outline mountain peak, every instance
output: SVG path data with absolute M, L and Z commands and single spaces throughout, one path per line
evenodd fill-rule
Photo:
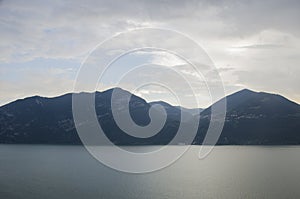
M 121 93 L 128 93 L 132 94 L 130 92 L 126 90 L 119 87 L 114 87 L 109 89 L 108 89 L 102 92 L 103 93 L 112 93 L 113 91 L 117 91 Z
M 217 144 L 300 144 L 300 134 L 294 129 L 300 129 L 300 106 L 279 95 L 261 92 L 255 92 L 248 89 L 243 89 L 225 98 L 227 104 L 226 121 L 220 138 Z M 72 110 L 72 93 L 52 98 L 35 97 L 19 100 L 1 107 L 0 108 L 0 143 L 15 143 L 80 144 L 81 142 L 77 134 L 73 119 Z M 130 114 L 134 122 L 139 125 L 144 126 L 150 123 L 149 112 L 151 104 L 160 104 L 165 107 L 167 118 L 166 124 L 160 132 L 147 140 L 131 137 L 122 131 L 115 122 L 111 109 L 111 94 L 114 89 L 119 89 L 121 95 L 117 97 L 122 105 L 122 94 L 129 92 L 120 88 L 112 88 L 102 92 L 96 92 L 95 107 L 98 120 L 106 135 L 116 144 L 123 145 L 149 144 L 153 145 L 157 144 L 162 145 L 169 143 L 176 133 L 179 127 L 181 119 L 181 113 L 189 112 L 190 116 L 183 124 L 190 126 L 195 119 L 200 121 L 198 131 L 193 144 L 201 144 L 206 133 L 206 129 L 209 125 L 211 116 L 211 107 L 202 111 L 199 109 L 188 109 L 181 107 L 176 107 L 162 101 L 148 103 L 143 99 L 133 95 L 130 100 L 129 106 Z M 181 141 L 185 142 L 183 136 Z M 120 106 L 121 110 L 124 106 Z
M 249 89 L 245 88 L 246 89 L 243 89 L 235 93 L 258 93 Z

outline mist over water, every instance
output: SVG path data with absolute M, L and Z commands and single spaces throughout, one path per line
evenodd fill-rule
M 34 145 L 0 145 L 0 198 L 13 199 L 20 198 L 24 199 L 41 198 L 47 199 L 60 198 L 68 199 L 95 198 L 137 198 L 141 199 L 148 198 L 273 198 L 300 198 L 300 192 L 298 185 L 300 181 L 300 147 L 269 147 L 247 146 L 217 146 L 208 157 L 202 160 L 198 159 L 199 146 L 192 146 L 188 152 L 172 165 L 159 171 L 145 174 L 128 174 L 113 170 L 103 165 L 96 160 L 81 146 L 56 146 Z M 154 146 L 127 148 L 132 151 L 150 151 Z M 176 151 L 179 146 L 173 146 Z

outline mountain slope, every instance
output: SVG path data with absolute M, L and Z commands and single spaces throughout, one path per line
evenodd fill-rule
M 260 92 L 255 92 L 245 89 L 226 97 L 227 103 L 227 113 L 224 128 L 217 144 L 236 144 L 241 145 L 245 144 L 268 145 L 300 144 L 300 106 L 293 102 L 279 95 Z M 74 125 L 72 111 L 72 93 L 54 98 L 47 98 L 36 96 L 16 101 L 1 107 L 0 108 L 0 143 L 49 144 L 81 144 Z M 159 104 L 165 108 L 167 115 L 167 120 L 162 130 L 152 137 L 144 139 L 131 136 L 123 132 L 117 125 L 113 118 L 111 108 L 111 101 L 112 89 L 95 93 L 95 107 L 99 123 L 110 140 L 115 144 L 124 145 L 168 144 L 175 135 L 179 126 L 181 115 L 180 109 L 189 115 L 188 119 L 184 121 L 184 125 L 189 126 L 191 121 L 200 119 L 200 124 L 197 136 L 192 144 L 202 144 L 206 131 L 210 121 L 210 113 L 211 107 L 204 110 L 200 114 L 195 114 L 193 110 L 173 106 L 161 101 L 148 103 L 142 98 L 132 95 L 129 104 L 130 114 L 132 118 L 138 125 L 145 126 L 150 122 L 149 113 L 150 106 Z M 117 100 L 121 107 L 120 111 L 127 106 L 123 101 L 122 95 L 128 94 L 128 92 L 120 89 L 121 94 Z M 186 142 L 183 136 L 179 142 Z M 91 95 L 91 93 L 80 93 L 83 95 Z
M 29 144 L 33 143 L 46 144 L 80 144 L 81 142 L 77 134 L 73 120 L 72 109 L 72 93 L 53 98 L 47 98 L 36 96 L 13 102 L 4 106 L 0 107 L 0 143 L 24 143 Z M 117 125 L 113 118 L 111 108 L 111 97 L 113 89 L 95 93 L 95 107 L 99 123 L 110 140 L 117 144 L 167 144 L 175 134 L 180 120 L 180 115 L 168 115 L 166 123 L 161 132 L 148 139 L 135 138 L 123 132 Z M 130 114 L 134 122 L 142 126 L 146 125 L 150 122 L 149 111 L 150 105 L 145 100 L 132 94 L 129 104 Z M 121 96 L 118 101 L 122 108 L 126 108 L 127 104 L 122 107 L 124 98 Z M 121 94 L 125 96 L 128 92 L 118 88 L 114 88 L 119 90 Z M 92 93 L 82 93 L 79 95 L 92 95 Z
M 261 92 L 254 92 L 246 89 L 226 97 L 227 103 L 226 121 L 220 138 L 219 139 L 218 144 L 253 144 L 258 145 L 262 144 L 267 145 L 296 144 L 300 144 L 300 106 L 297 104 L 279 95 L 272 94 Z M 202 129 L 202 133 L 198 133 L 203 137 L 203 133 L 207 128 L 209 122 L 207 118 L 210 118 L 210 107 L 201 113 L 201 118 L 205 118 L 201 123 Z M 196 141 L 197 143 L 203 138 L 199 137 Z

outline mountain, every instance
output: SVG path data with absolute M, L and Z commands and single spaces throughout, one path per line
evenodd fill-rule
M 192 117 L 199 116 L 201 111 L 204 109 L 198 108 L 192 109 L 186 108 L 179 106 L 173 106 L 165 102 L 161 101 L 154 101 L 156 102 L 151 102 L 148 104 L 153 105 L 161 105 L 166 111 L 169 117 L 175 117 L 177 121 L 179 118 L 180 120 L 181 112 L 182 111 L 188 115 L 189 116 L 187 119 L 191 119 L 189 117 Z
M 235 93 L 226 97 L 227 105 L 227 110 L 224 128 L 217 144 L 256 145 L 283 145 L 300 144 L 300 106 L 293 102 L 279 95 L 260 92 L 255 92 L 246 89 Z M 72 110 L 72 94 L 66 94 L 58 97 L 50 98 L 35 96 L 19 100 L 0 107 L 0 143 L 45 144 L 82 144 L 77 134 L 73 119 Z M 194 121 L 200 119 L 200 125 L 193 144 L 202 144 L 206 131 L 210 122 L 211 106 L 204 110 L 198 109 L 188 109 L 181 107 L 177 107 L 161 101 L 148 103 L 143 99 L 132 94 L 129 103 L 130 114 L 134 122 L 139 125 L 144 126 L 150 123 L 149 110 L 152 105 L 159 105 L 165 108 L 167 115 L 166 123 L 160 131 L 154 136 L 147 138 L 139 138 L 131 136 L 123 132 L 114 121 L 111 109 L 111 100 L 113 88 L 109 90 L 95 93 L 95 108 L 98 120 L 107 137 L 114 143 L 118 145 L 136 145 L 159 144 L 168 144 L 176 134 L 180 124 L 181 114 L 188 116 L 183 122 L 187 127 Z M 120 106 L 118 111 L 122 112 L 127 106 L 123 97 L 131 93 L 116 87 L 119 92 L 117 102 Z M 92 95 L 92 93 L 81 93 L 77 95 Z M 183 136 L 179 141 L 186 142 Z M 162 114 L 158 108 L 156 114 Z M 222 99 L 215 103 L 220 103 Z
M 255 92 L 245 89 L 226 97 L 227 105 L 226 119 L 222 133 L 217 144 L 257 145 L 296 145 L 300 144 L 300 106 L 297 104 L 279 95 L 262 92 Z M 206 131 L 209 121 L 211 110 L 211 106 L 201 113 L 202 122 L 200 122 L 200 128 L 202 128 L 202 134 Z M 204 138 L 198 137 L 195 142 L 199 142 Z
M 36 96 L 16 101 L 0 107 L 0 143 L 45 144 L 80 144 L 81 142 L 77 134 L 73 120 L 72 109 L 72 94 L 67 94 L 53 98 L 47 98 Z M 139 145 L 144 144 L 167 144 L 174 136 L 179 125 L 180 117 L 180 112 L 176 110 L 176 114 L 168 114 L 166 122 L 162 130 L 154 136 L 147 139 L 137 138 L 124 133 L 118 126 L 114 120 L 111 109 L 111 98 L 113 89 L 95 93 L 95 107 L 99 123 L 110 140 L 116 144 L 121 144 L 126 145 L 135 144 Z M 150 122 L 149 111 L 151 104 L 147 103 L 145 100 L 134 95 L 132 95 L 129 102 L 130 114 L 134 122 L 139 125 L 144 126 Z M 116 88 L 121 94 L 116 103 L 120 104 L 120 112 L 126 108 L 127 104 L 123 103 L 124 97 L 130 93 L 119 88 Z M 81 93 L 77 95 L 92 95 L 92 93 Z
M 205 109 L 199 108 L 187 108 L 179 106 L 175 106 L 177 109 L 187 112 L 195 116 L 197 115 L 201 115 L 199 114 Z

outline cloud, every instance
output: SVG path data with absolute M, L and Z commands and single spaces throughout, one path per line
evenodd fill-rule
M 63 94 L 68 92 L 72 92 L 74 82 L 74 78 L 76 75 L 76 67 L 72 61 L 67 62 L 63 60 L 38 60 L 24 63 L 12 64 L 0 64 L 0 91 L 1 95 L 0 102 L 0 106 L 14 100 L 35 95 L 48 96 L 55 96 Z
M 299 5 L 298 1 L 290 1 L 289 3 L 280 1 L 254 1 L 246 3 L 242 3 L 238 1 L 210 1 L 206 2 L 190 1 L 165 1 L 161 2 L 155 1 L 89 1 L 83 5 L 81 1 L 52 1 L 44 2 L 36 1 L 26 2 L 14 0 L 4 0 L 0 8 L 1 30 L 0 34 L 2 39 L 1 44 L 1 51 L 6 52 L 2 58 L 2 61 L 30 60 L 37 57 L 54 58 L 63 58 L 83 56 L 94 46 L 112 34 L 132 28 L 150 26 L 168 27 L 174 29 L 185 32 L 200 41 L 205 41 L 211 39 L 245 37 L 270 28 L 282 30 L 299 36 L 299 28 L 297 19 L 300 18 L 298 10 Z
M 1 93 L 6 93 L 0 97 L 2 102 L 37 93 L 43 95 L 55 95 L 72 89 L 70 82 L 75 79 L 76 72 L 81 62 L 90 50 L 105 39 L 117 33 L 140 27 L 157 27 L 173 29 L 186 34 L 202 46 L 216 65 L 228 92 L 232 92 L 244 86 L 255 89 L 278 92 L 297 100 L 296 93 L 300 93 L 298 88 L 299 82 L 297 78 L 300 74 L 299 68 L 300 60 L 300 28 L 299 24 L 300 12 L 300 2 L 296 0 L 280 1 L 281 0 L 251 1 L 223 0 L 204 1 L 188 0 L 182 1 L 178 0 L 172 1 L 125 0 L 123 1 L 89 0 L 85 2 L 74 0 L 61 1 L 55 0 L 35 1 L 5 0 L 0 2 L 0 22 L 1 26 L 0 35 L 0 59 Z M 178 67 L 185 64 L 169 55 L 160 56 L 156 54 L 149 58 L 163 65 Z M 161 35 L 161 39 L 164 43 L 168 38 L 170 44 L 179 45 L 183 51 L 192 52 L 189 46 Z M 197 82 L 197 78 L 193 72 L 182 68 L 182 72 L 188 76 L 192 82 Z M 58 63 L 51 62 L 51 60 L 65 60 L 62 62 L 72 62 L 73 66 L 63 66 Z M 39 59 L 44 59 L 38 67 L 35 63 L 31 67 L 27 64 Z M 176 80 L 171 83 L 181 88 Z M 129 64 L 137 63 L 131 60 L 127 60 Z M 58 89 L 56 82 L 63 84 Z M 130 44 L 133 40 L 123 40 Z M 71 77 L 68 68 L 73 71 Z M 35 82 L 40 82 L 41 86 L 37 86 Z M 50 70 L 48 63 L 53 64 Z M 47 71 L 47 76 L 41 73 Z M 275 79 L 280 79 L 280 85 Z
M 232 47 L 232 49 L 267 49 L 280 48 L 284 47 L 283 45 L 271 44 L 255 44 L 251 45 L 247 45 L 243 46 Z

